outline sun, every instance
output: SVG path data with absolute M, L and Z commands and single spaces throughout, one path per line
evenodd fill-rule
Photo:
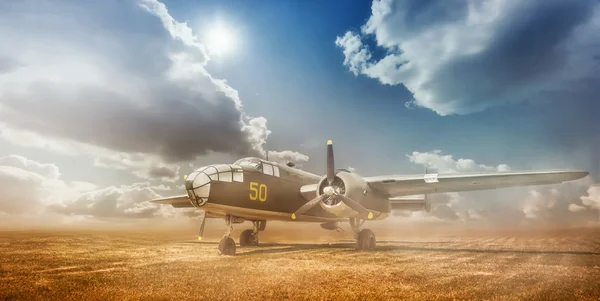
M 208 29 L 206 35 L 206 46 L 210 52 L 219 55 L 224 55 L 230 53 L 235 49 L 236 39 L 237 38 L 235 32 L 230 28 L 222 24 L 216 24 Z

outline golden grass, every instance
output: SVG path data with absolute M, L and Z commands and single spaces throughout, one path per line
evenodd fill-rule
M 0 231 L 0 300 L 180 300 L 185 299 L 208 300 L 329 300 L 414 299 L 509 300 L 516 299 L 539 300 L 600 300 L 600 231 L 596 229 L 582 229 L 520 232 L 458 231 L 437 232 L 427 235 L 420 233 L 404 233 L 394 236 L 383 230 L 375 252 L 354 252 L 350 233 L 338 233 L 312 228 L 268 227 L 261 235 L 261 247 L 238 249 L 238 256 L 219 256 L 216 243 L 223 229 L 210 230 L 207 242 L 196 242 L 190 229 L 170 230 L 72 230 Z M 244 228 L 237 226 L 235 239 Z

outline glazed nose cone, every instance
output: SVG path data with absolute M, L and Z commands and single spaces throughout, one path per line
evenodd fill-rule
M 187 177 L 185 184 L 186 189 L 191 202 L 195 207 L 199 207 L 204 205 L 208 201 L 210 190 L 210 186 L 211 180 L 209 176 L 202 172 L 194 172 Z

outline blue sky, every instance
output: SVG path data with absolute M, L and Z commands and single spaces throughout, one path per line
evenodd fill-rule
M 0 157 L 11 166 L 11 175 L 38 165 L 61 170 L 58 180 L 74 194 L 84 205 L 99 199 L 114 204 L 125 202 L 143 214 L 158 212 L 125 197 L 132 191 L 142 191 L 144 196 L 179 194 L 183 175 L 204 164 L 232 162 L 242 156 L 272 151 L 271 158 L 297 161 L 308 171 L 324 173 L 325 141 L 333 139 L 339 166 L 351 166 L 364 176 L 423 172 L 425 164 L 443 171 L 490 170 L 504 164 L 513 169 L 577 168 L 600 176 L 599 104 L 597 97 L 600 87 L 600 4 L 596 1 L 422 1 L 172 1 L 134 0 L 97 2 L 23 1 L 0 4 Z M 212 54 L 210 36 L 220 24 L 227 28 L 234 46 L 224 54 Z M 71 208 L 72 200 L 61 200 L 65 208 Z M 35 172 L 25 178 L 37 179 Z
M 259 4 L 240 1 L 204 1 L 197 7 L 191 2 L 175 2 L 168 4 L 175 18 L 189 21 L 191 25 L 200 27 L 204 19 L 219 17 L 234 22 L 244 30 L 244 49 L 232 59 L 224 58 L 206 67 L 215 75 L 224 78 L 238 90 L 248 113 L 267 117 L 274 134 L 268 146 L 289 148 L 316 135 L 322 142 L 331 137 L 347 154 L 341 155 L 347 164 L 354 165 L 368 173 L 389 172 L 410 168 L 403 155 L 415 150 L 426 151 L 435 149 L 485 162 L 508 163 L 528 169 L 546 167 L 589 169 L 589 164 L 597 163 L 590 150 L 588 158 L 567 159 L 579 149 L 590 147 L 597 136 L 598 121 L 593 118 L 593 111 L 600 109 L 597 100 L 592 97 L 583 100 L 567 97 L 553 101 L 536 100 L 536 102 L 502 105 L 480 112 L 465 115 L 443 116 L 424 108 L 407 109 L 404 104 L 412 99 L 412 93 L 401 84 L 392 86 L 383 85 L 375 79 L 352 75 L 342 64 L 344 56 L 333 41 L 349 30 L 358 30 L 371 16 L 371 3 L 364 1 L 331 1 L 324 5 L 319 1 L 288 2 L 270 1 Z M 390 159 L 395 165 L 373 163 L 357 158 L 366 153 Z M 381 57 L 386 52 L 375 45 L 373 37 L 367 37 L 364 42 Z M 533 28 L 531 39 L 543 34 Z M 554 159 L 550 162 L 539 161 L 540 156 Z M 307 116 L 312 116 L 310 124 L 305 123 Z

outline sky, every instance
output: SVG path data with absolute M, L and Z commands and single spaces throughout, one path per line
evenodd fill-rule
M 580 168 L 592 175 L 575 183 L 489 192 L 438 195 L 432 214 L 405 214 L 401 217 L 466 222 L 471 221 L 573 223 L 599 222 L 600 190 L 592 184 L 600 182 L 600 102 L 600 2 L 594 0 L 506 1 L 340 1 L 157 1 L 153 0 L 61 1 L 24 0 L 0 2 L 0 188 L 0 215 L 5 221 L 37 218 L 58 223 L 94 219 L 181 218 L 181 211 L 152 205 L 144 201 L 156 197 L 183 194 L 183 176 L 201 166 L 216 163 L 230 163 L 243 156 L 269 156 L 271 160 L 296 162 L 304 169 L 321 175 L 325 170 L 325 142 L 330 139 L 334 141 L 337 166 L 350 167 L 363 176 L 422 173 L 426 167 L 440 172 Z

